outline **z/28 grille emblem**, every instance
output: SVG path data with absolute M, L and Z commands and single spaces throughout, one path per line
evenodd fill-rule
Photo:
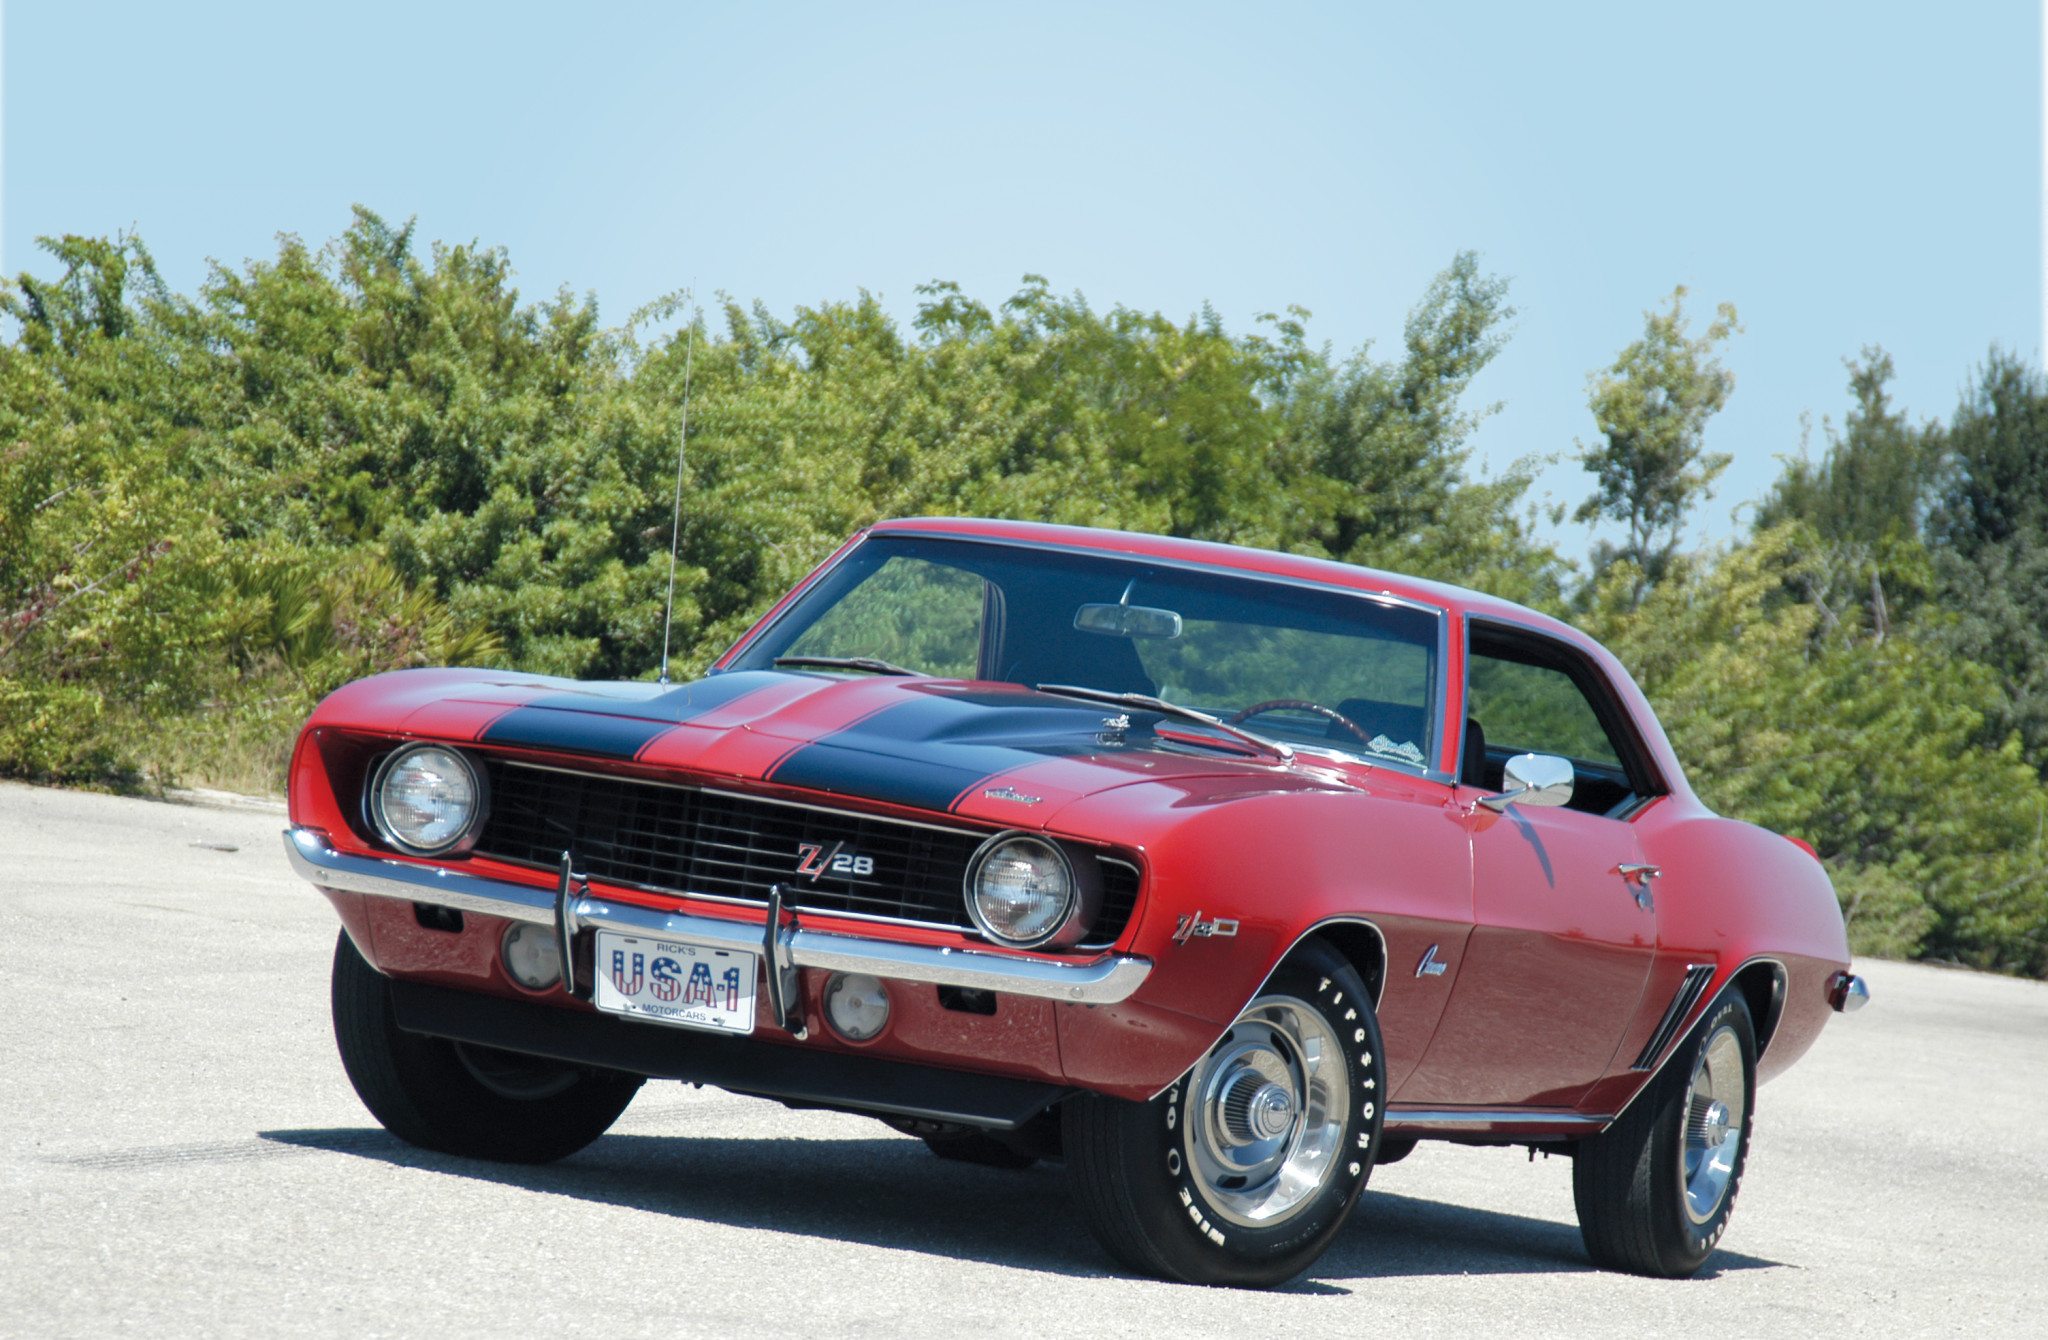
M 872 857 L 844 852 L 845 842 L 838 842 L 828 847 L 812 843 L 798 843 L 798 860 L 796 872 L 814 882 L 825 874 L 860 877 L 871 876 L 875 870 Z

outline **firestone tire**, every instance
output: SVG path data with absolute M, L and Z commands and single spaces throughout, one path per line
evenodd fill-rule
M 1179 1081 L 1149 1103 L 1083 1094 L 1063 1107 L 1063 1140 L 1072 1186 L 1094 1234 L 1112 1257 L 1136 1272 L 1204 1285 L 1271 1287 L 1293 1279 L 1318 1259 L 1346 1221 L 1373 1168 L 1383 1117 L 1382 1045 L 1371 996 L 1353 968 L 1336 952 L 1311 944 L 1280 967 L 1215 1046 Z
M 391 1133 L 414 1145 L 454 1155 L 518 1163 L 549 1163 L 582 1149 L 609 1129 L 644 1081 L 640 1076 L 590 1069 L 404 1032 L 396 1026 L 389 981 L 368 964 L 344 931 L 338 939 L 333 965 L 331 1001 L 336 1040 L 344 1067 L 365 1108 Z
M 1744 1172 L 1754 1116 L 1756 1041 L 1750 1012 L 1738 992 L 1717 1001 L 1687 1043 L 1632 1106 L 1605 1132 L 1580 1143 L 1573 1164 L 1574 1198 L 1586 1248 L 1597 1266 L 1663 1279 L 1691 1276 L 1706 1262 L 1726 1229 Z

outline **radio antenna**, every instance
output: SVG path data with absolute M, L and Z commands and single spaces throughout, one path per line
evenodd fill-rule
M 665 689 L 670 683 L 669 670 L 670 649 L 680 517 L 680 501 L 683 483 L 694 346 L 695 313 L 693 311 L 686 339 L 686 361 L 672 515 L 671 548 L 668 575 L 661 660 L 657 683 Z

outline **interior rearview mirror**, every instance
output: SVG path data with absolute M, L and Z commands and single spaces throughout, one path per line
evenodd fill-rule
M 1500 813 L 1510 804 L 1551 807 L 1566 805 L 1572 795 L 1575 775 L 1571 762 L 1559 756 L 1526 753 L 1509 758 L 1504 766 L 1504 788 L 1502 794 L 1482 798 L 1478 804 Z
M 1177 611 L 1160 608 L 1104 603 L 1082 604 L 1075 617 L 1074 626 L 1078 630 L 1102 635 L 1133 638 L 1174 639 L 1182 636 L 1183 618 Z

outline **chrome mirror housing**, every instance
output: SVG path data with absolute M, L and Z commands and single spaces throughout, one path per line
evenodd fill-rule
M 1504 789 L 1501 794 L 1480 799 L 1479 804 L 1496 812 L 1504 811 L 1510 804 L 1553 807 L 1565 805 L 1572 797 L 1575 775 L 1571 762 L 1559 756 L 1528 753 L 1512 757 L 1504 764 Z

